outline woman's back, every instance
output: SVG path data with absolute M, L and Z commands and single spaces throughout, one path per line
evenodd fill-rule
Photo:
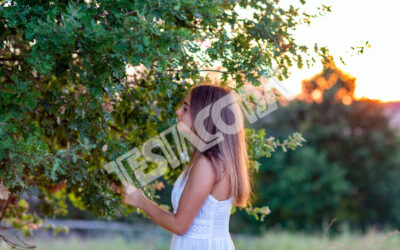
M 230 250 L 235 249 L 229 231 L 229 222 L 232 205 L 232 196 L 228 199 L 220 201 L 210 194 L 209 194 L 203 204 L 196 216 L 190 228 L 185 234 L 181 236 L 173 234 L 171 241 L 171 250 L 202 249 L 214 250 L 215 249 Z M 171 201 L 174 209 L 174 214 L 176 214 L 181 196 L 187 181 L 189 174 L 183 181 L 183 171 L 174 184 L 171 197 Z M 189 169 L 189 173 L 190 175 L 190 167 Z

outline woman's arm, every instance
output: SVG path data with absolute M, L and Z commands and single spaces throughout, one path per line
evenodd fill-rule
M 193 165 L 187 182 L 181 196 L 176 214 L 173 213 L 161 208 L 145 196 L 141 190 L 138 190 L 130 194 L 125 195 L 124 202 L 131 206 L 135 206 L 141 209 L 156 223 L 162 227 L 178 235 L 182 235 L 185 234 L 192 224 L 194 219 L 208 195 L 210 194 L 215 182 L 216 176 L 211 164 L 207 158 L 201 155 L 197 162 Z

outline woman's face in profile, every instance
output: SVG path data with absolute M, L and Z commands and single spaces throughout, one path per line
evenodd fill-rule
M 177 127 L 179 131 L 184 132 L 192 127 L 192 119 L 190 109 L 190 94 L 188 94 L 184 99 L 181 105 L 177 110 L 176 113 L 178 122 L 178 126 Z M 183 124 L 187 126 L 182 126 Z

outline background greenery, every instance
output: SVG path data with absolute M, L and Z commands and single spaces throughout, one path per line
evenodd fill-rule
M 332 63 L 325 65 L 322 71 L 309 80 L 303 81 L 303 92 L 297 99 L 272 114 L 263 125 L 272 135 L 285 136 L 293 130 L 300 131 L 307 141 L 307 145 L 295 151 L 290 151 L 285 154 L 280 151 L 275 153 L 268 159 L 261 159 L 260 172 L 257 177 L 259 204 L 267 203 L 272 211 L 264 226 L 278 225 L 286 228 L 310 231 L 323 229 L 323 226 L 335 220 L 331 228 L 333 232 L 345 225 L 353 229 L 365 230 L 372 225 L 382 229 L 388 226 L 399 229 L 400 165 L 400 145 L 398 129 L 389 125 L 389 120 L 384 103 L 366 99 L 354 100 L 355 78 L 343 72 Z

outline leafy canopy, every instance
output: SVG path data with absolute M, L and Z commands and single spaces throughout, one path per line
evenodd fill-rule
M 19 200 L 24 192 L 35 195 L 41 200 L 41 208 L 45 215 L 65 214 L 67 197 L 75 206 L 89 211 L 96 216 L 112 219 L 117 208 L 125 215 L 129 211 L 109 189 L 109 181 L 116 178 L 104 172 L 101 165 L 112 160 L 174 124 L 175 105 L 183 98 L 191 84 L 202 81 L 201 72 L 219 62 L 224 70 L 219 70 L 222 84 L 227 84 L 230 78 L 241 87 L 245 79 L 252 84 L 258 85 L 260 76 L 268 77 L 274 64 L 280 68 L 279 79 L 288 78 L 290 68 L 295 64 L 298 68 L 314 63 L 316 56 L 326 57 L 327 49 L 316 45 L 312 50 L 295 42 L 291 32 L 299 25 L 310 23 L 311 19 L 330 11 L 329 7 L 322 6 L 318 14 L 307 14 L 292 6 L 287 9 L 280 8 L 277 1 L 210 1 L 198 0 L 92 1 L 0 0 L 0 176 L 10 193 L 10 199 Z M 257 169 L 256 157 L 267 156 L 280 144 L 265 138 L 265 132 L 248 130 L 248 140 L 259 140 L 249 145 L 249 151 L 252 158 L 252 169 Z M 26 211 L 9 209 L 4 218 L 15 222 L 15 218 L 21 218 Z M 26 216 L 16 224 L 26 231 L 30 229 L 27 225 L 34 222 L 33 217 Z M 239 16 L 238 8 L 253 10 L 253 19 L 244 19 Z M 296 136 L 288 142 L 294 148 L 300 144 L 301 136 Z M 146 67 L 141 71 L 136 69 L 132 75 L 127 74 L 127 66 Z M 165 175 L 166 180 L 173 180 L 181 168 Z M 154 188 L 150 185 L 146 189 L 148 195 L 154 194 Z M 210 43 L 208 47 L 200 45 L 206 41 Z M 17 202 L 11 202 L 11 206 L 19 207 Z

